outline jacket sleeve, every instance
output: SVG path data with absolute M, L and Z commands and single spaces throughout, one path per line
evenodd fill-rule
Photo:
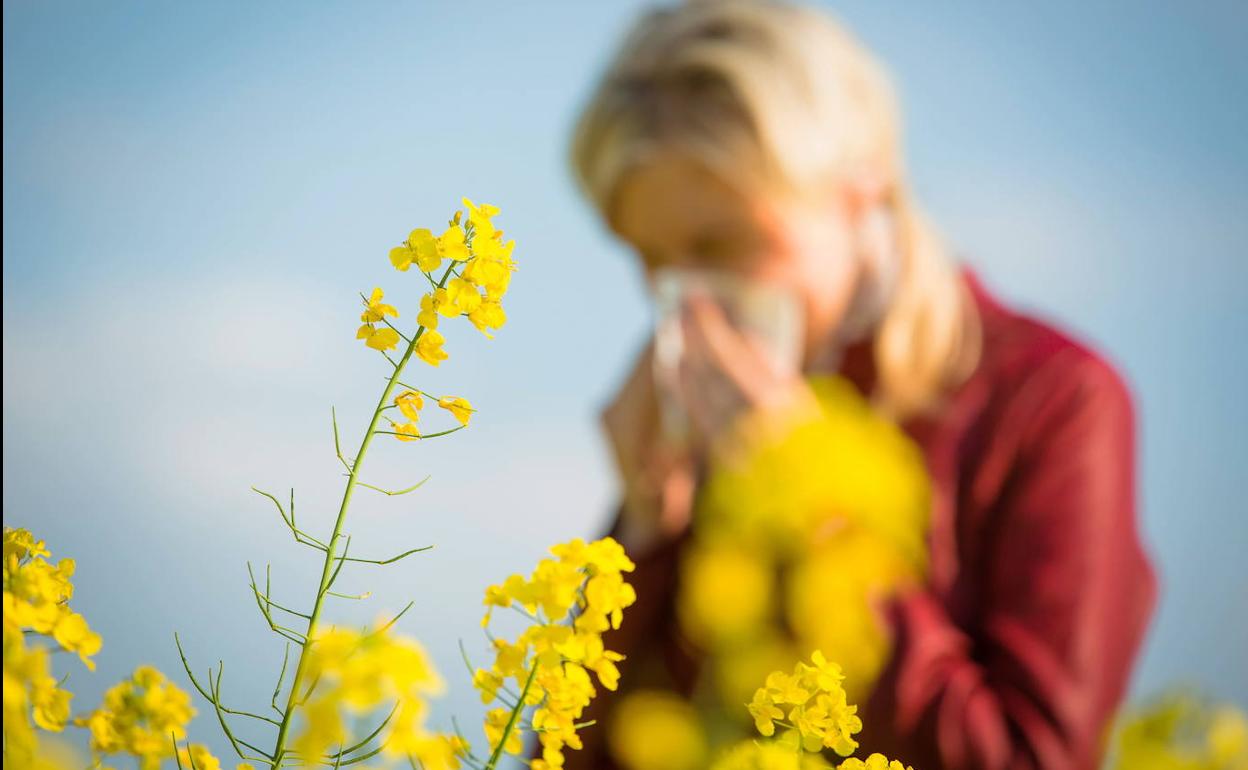
M 923 770 L 1088 769 L 1098 766 L 1110 720 L 1122 696 L 1155 599 L 1155 579 L 1139 544 L 1134 505 L 1134 429 L 1130 397 L 1112 369 L 1084 351 L 1068 350 L 1060 366 L 1046 366 L 1028 381 L 1018 400 L 1026 405 L 1011 416 L 1018 427 L 1017 451 L 981 535 L 983 539 L 973 581 L 979 610 L 972 622 L 954 623 L 937 597 L 922 591 L 902 597 L 892 607 L 897 637 L 894 657 L 870 710 L 884 720 L 884 744 L 909 753 L 896 758 Z

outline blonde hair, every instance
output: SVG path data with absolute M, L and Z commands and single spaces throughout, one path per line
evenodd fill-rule
M 678 7 L 651 10 L 636 23 L 582 114 L 573 138 L 571 164 L 584 191 L 608 221 L 612 218 L 613 198 L 623 176 L 661 148 L 676 148 L 746 188 L 794 192 L 817 190 L 867 167 L 892 181 L 886 199 L 893 212 L 898 263 L 887 267 L 896 276 L 874 335 L 878 387 L 874 397 L 880 409 L 901 418 L 934 407 L 946 389 L 962 381 L 976 364 L 979 351 L 979 325 L 972 300 L 943 244 L 911 199 L 903 183 L 898 113 L 892 86 L 880 65 L 828 13 L 772 0 L 694 0 Z

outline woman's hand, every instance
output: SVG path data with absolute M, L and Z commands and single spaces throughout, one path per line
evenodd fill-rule
M 686 529 L 690 521 L 695 487 L 695 463 L 687 450 L 664 441 L 661 432 L 659 404 L 653 373 L 653 341 L 641 354 L 623 385 L 601 416 L 603 426 L 611 445 L 624 492 L 624 511 L 618 535 L 623 545 L 632 552 L 638 553 L 659 541 L 674 537 Z
M 820 405 L 798 370 L 779 370 L 756 340 L 734 328 L 728 321 L 720 307 L 707 296 L 692 296 L 687 299 L 682 319 L 685 347 L 679 374 L 681 398 L 692 424 L 695 441 L 703 452 L 717 454 L 733 448 L 726 445 L 726 437 L 739 418 L 748 413 L 764 418 L 760 422 L 770 430 L 783 431 L 792 421 L 806 419 L 819 413 Z

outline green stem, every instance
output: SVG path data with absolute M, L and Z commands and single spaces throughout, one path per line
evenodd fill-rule
M 353 493 L 357 485 L 361 469 L 386 406 L 404 368 L 414 353 L 426 327 L 420 325 L 388 380 L 368 425 L 351 468 L 331 536 L 328 541 L 320 580 L 300 651 L 273 751 L 271 767 L 275 770 L 280 767 L 286 752 L 286 743 L 301 683 L 306 670 L 309 649 L 315 642 L 315 632 L 324 600 L 328 592 L 336 561 L 336 545 L 341 536 Z M 438 283 L 439 288 L 443 286 L 451 273 L 452 262 Z
M 486 763 L 485 770 L 494 770 L 499 759 L 500 759 L 507 741 L 526 705 L 525 700 L 536 675 L 538 664 L 535 656 L 533 662 L 533 667 L 528 676 L 517 703 L 512 709 L 507 723 L 499 741 Z

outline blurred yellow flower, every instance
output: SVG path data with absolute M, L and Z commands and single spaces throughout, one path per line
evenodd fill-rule
M 739 704 L 731 710 L 737 712 L 740 704 L 750 702 L 760 681 L 764 681 L 768 673 L 778 668 L 787 666 L 799 656 L 798 649 L 781 629 L 773 628 L 763 630 L 747 638 L 741 643 L 723 647 L 716 652 L 712 673 L 719 700 L 725 704 Z M 731 719 L 739 719 L 745 715 L 738 713 L 724 715 Z M 743 727 L 749 725 L 742 720 Z
M 129 678 L 112 687 L 105 694 L 101 706 L 85 716 L 76 718 L 75 724 L 89 728 L 91 735 L 90 746 L 96 756 L 123 753 L 135 756 L 142 770 L 156 770 L 164 759 L 173 755 L 172 741 L 186 738 L 186 726 L 195 714 L 189 695 L 167 679 L 161 672 L 150 666 L 139 666 Z
M 380 630 L 368 632 L 345 628 L 335 628 L 322 634 L 308 648 L 306 662 L 308 679 L 318 683 L 309 701 L 301 710 L 304 716 L 303 727 L 293 744 L 302 761 L 320 762 L 329 750 L 349 740 L 348 715 L 369 713 L 382 706 L 393 705 L 397 708 L 381 750 L 388 757 L 414 755 L 418 759 L 430 758 L 430 766 L 448 767 L 446 737 L 427 731 L 423 725 L 427 697 L 442 692 L 443 684 L 423 648 L 414 640 L 392 634 L 382 626 Z
M 50 553 L 47 548 L 45 541 L 36 539 L 30 531 L 25 529 L 5 527 L 3 539 L 3 557 L 6 565 L 11 558 L 21 561 L 27 558 L 49 557 Z
M 792 747 L 776 743 L 761 743 L 746 740 L 737 744 L 722 754 L 711 766 L 713 770 L 830 770 L 831 766 L 818 755 L 794 751 Z
M 4 531 L 3 594 L 3 614 L 6 627 L 11 625 L 20 632 L 28 631 L 51 637 L 61 649 L 75 653 L 89 669 L 94 669 L 92 658 L 102 647 L 101 637 L 90 629 L 85 619 L 68 606 L 75 590 L 71 581 L 76 565 L 72 559 L 62 559 L 54 565 L 46 559 L 49 555 L 45 542 L 35 540 L 29 531 L 5 527 Z
M 653 690 L 638 690 L 627 695 L 614 707 L 608 727 L 608 739 L 614 756 L 627 770 L 702 770 L 706 765 L 707 744 L 697 710 L 686 701 L 667 691 Z
M 810 382 L 822 408 L 813 418 L 780 424 L 762 413 L 747 414 L 730 429 L 730 437 L 715 454 L 695 512 L 691 542 L 683 551 L 676 597 L 677 618 L 685 635 L 707 656 L 703 675 L 715 685 L 698 704 L 710 722 L 736 721 L 743 735 L 749 724 L 739 704 L 748 699 L 755 683 L 786 649 L 821 649 L 849 675 L 841 686 L 855 699 L 867 695 L 890 653 L 890 638 L 875 615 L 875 602 L 922 580 L 926 566 L 926 532 L 931 494 L 922 452 L 895 424 L 877 414 L 848 380 L 816 376 Z M 824 718 L 819 708 L 836 710 L 835 704 L 813 704 L 804 719 Z M 715 732 L 717 745 L 732 734 L 727 729 Z M 756 707 L 764 715 L 772 713 L 760 702 Z
M 703 538 L 691 545 L 682 560 L 680 587 L 677 602 L 678 616 L 684 630 L 692 639 L 705 648 L 713 650 L 758 632 L 770 612 L 775 581 L 773 564 L 758 548 L 747 543 L 727 538 Z
M 509 709 L 500 707 L 487 712 L 484 725 L 484 732 L 491 747 L 497 746 L 503 739 L 504 731 L 511 719 L 511 713 Z M 522 735 L 520 731 L 514 730 L 507 736 L 504 751 L 510 754 L 519 754 L 523 747 Z
M 187 747 L 178 747 L 178 760 L 184 770 L 221 770 L 221 765 L 218 758 L 212 755 L 207 746 L 200 744 L 191 744 Z
M 1134 708 L 1123 709 L 1106 766 L 1110 770 L 1240 770 L 1248 767 L 1248 714 L 1233 705 L 1215 703 L 1192 692 L 1174 691 L 1159 696 Z

